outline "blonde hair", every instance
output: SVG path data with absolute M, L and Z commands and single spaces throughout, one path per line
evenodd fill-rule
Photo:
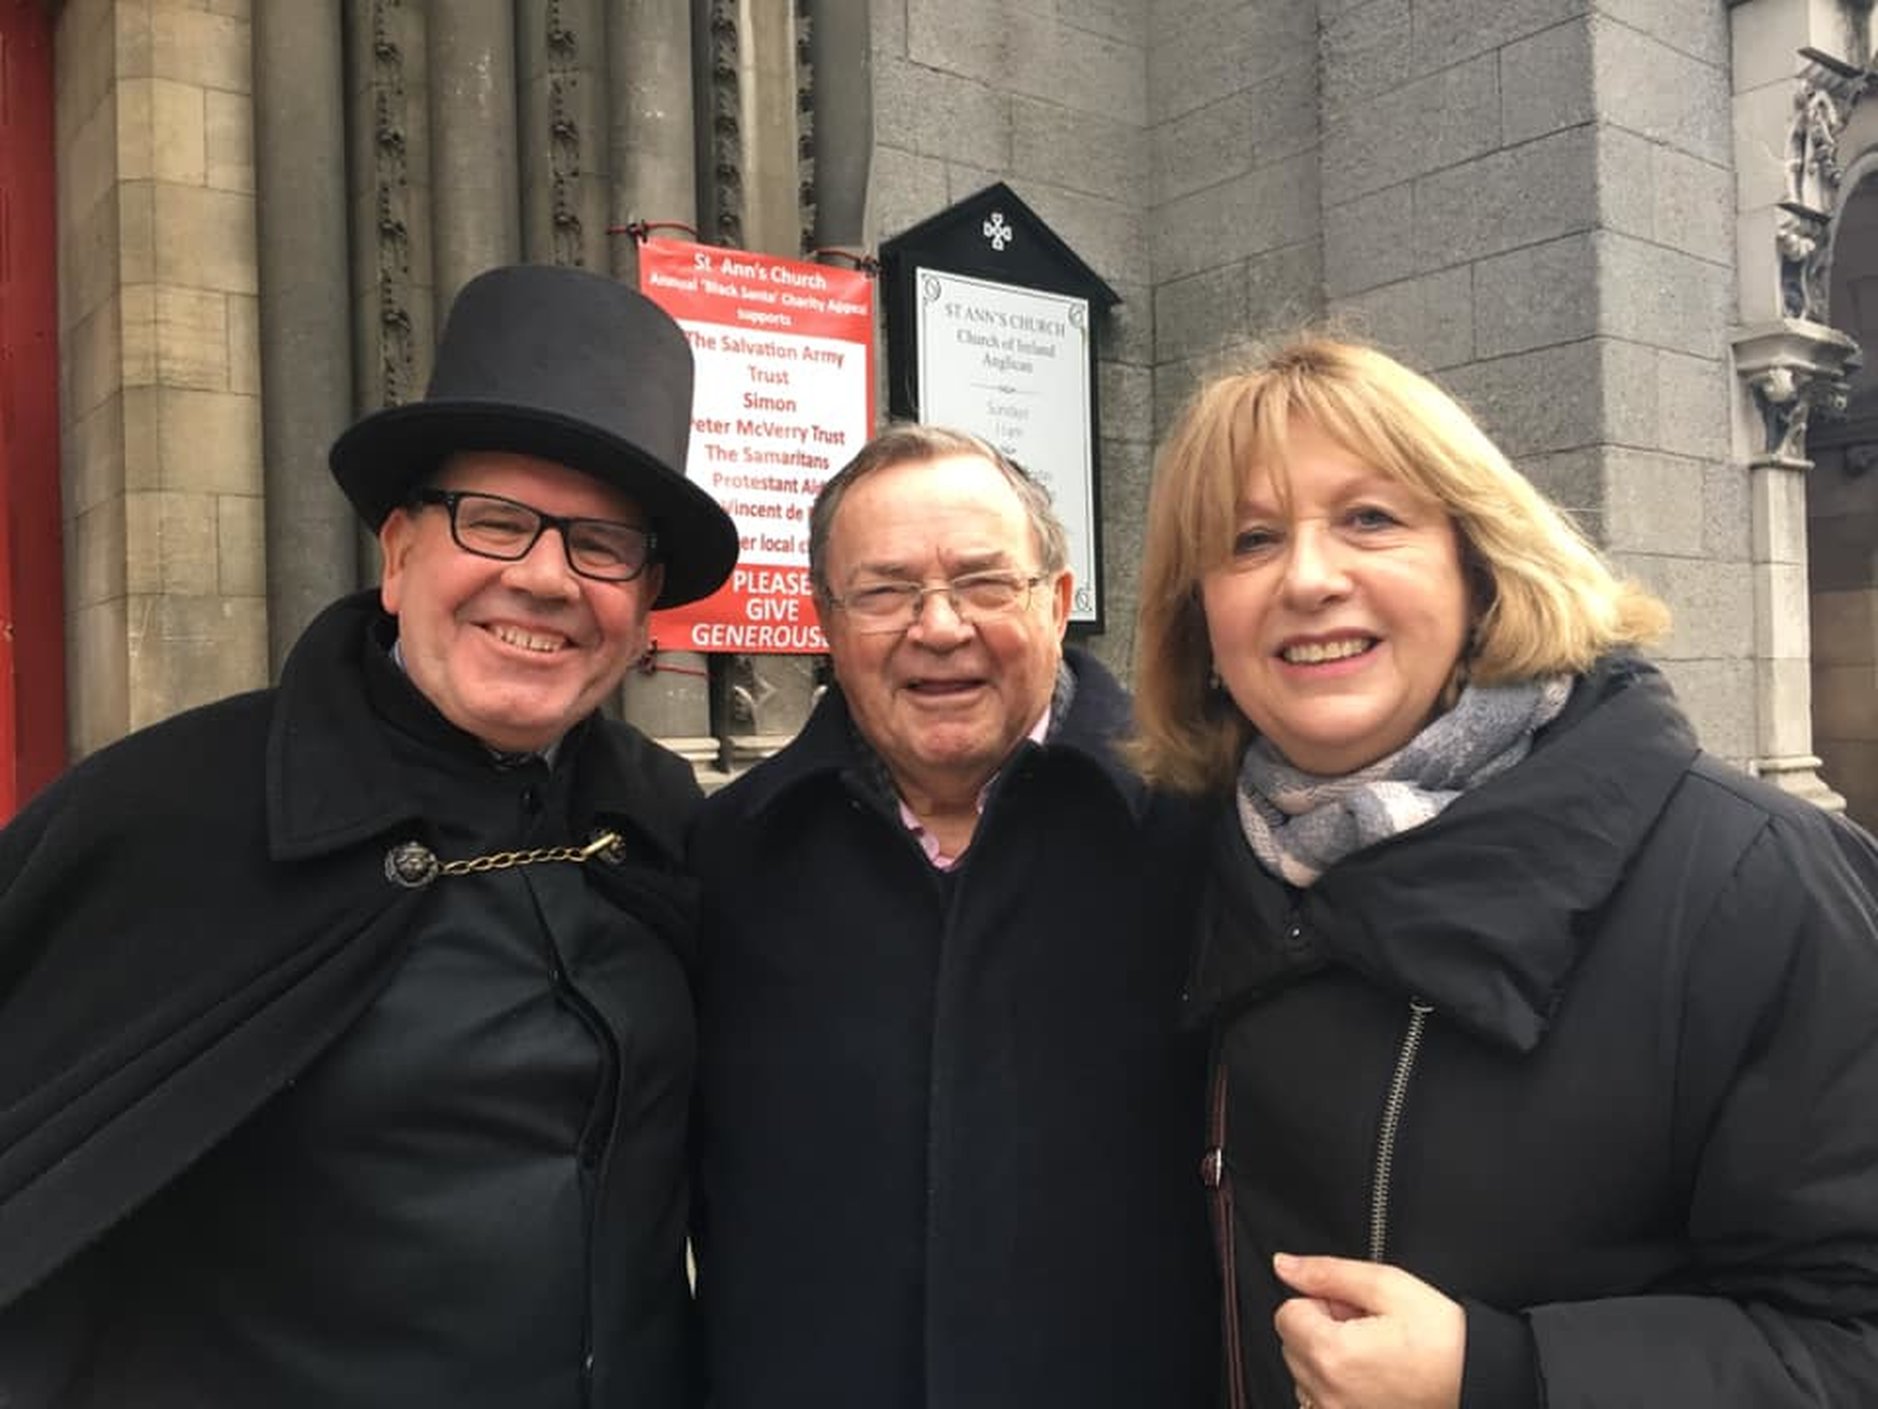
M 1523 476 L 1456 402 L 1431 382 L 1373 348 L 1312 334 L 1291 341 L 1244 369 L 1203 384 L 1185 406 L 1158 455 L 1149 507 L 1135 646 L 1137 737 L 1130 752 L 1149 779 L 1186 792 L 1228 789 L 1254 729 L 1224 693 L 1208 684 L 1213 664 L 1198 589 L 1204 576 L 1230 561 L 1239 500 L 1250 467 L 1288 464 L 1290 424 L 1302 419 L 1375 469 L 1441 502 L 1457 527 L 1475 615 L 1464 665 L 1468 678 L 1488 685 L 1583 671 L 1611 648 L 1646 643 L 1668 627 L 1668 610 L 1641 587 L 1619 578 L 1576 526 Z

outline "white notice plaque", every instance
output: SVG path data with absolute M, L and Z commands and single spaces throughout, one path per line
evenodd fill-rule
M 978 434 L 1012 457 L 1047 488 L 1067 532 L 1075 589 L 1070 620 L 1097 621 L 1094 462 L 1088 299 L 1023 288 L 954 273 L 916 268 L 916 358 L 920 418 L 927 423 L 957 427 Z

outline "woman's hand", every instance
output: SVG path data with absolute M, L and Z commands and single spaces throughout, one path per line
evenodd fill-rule
M 1458 1409 L 1466 1338 L 1466 1315 L 1458 1303 L 1402 1269 L 1387 1265 L 1330 1257 L 1298 1257 L 1280 1253 L 1273 1260 L 1278 1278 L 1301 1294 L 1282 1303 L 1274 1317 L 1285 1360 L 1297 1387 L 1299 1404 L 1320 1409 Z

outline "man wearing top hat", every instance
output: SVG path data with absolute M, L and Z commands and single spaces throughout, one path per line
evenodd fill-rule
M 692 358 L 676 324 L 624 285 L 571 270 L 523 266 L 490 271 L 464 288 L 449 316 L 427 399 L 367 416 L 337 439 L 331 468 L 384 552 L 381 587 L 334 603 L 306 629 L 274 688 L 231 698 L 143 730 L 78 764 L 0 833 L 0 1406 L 23 1406 L 674 1407 L 686 1401 L 683 1143 L 694 1046 L 688 973 L 696 897 L 677 860 L 698 791 L 686 764 L 597 710 L 645 646 L 647 611 L 709 594 L 734 565 L 736 532 L 721 508 L 682 476 L 691 409 Z

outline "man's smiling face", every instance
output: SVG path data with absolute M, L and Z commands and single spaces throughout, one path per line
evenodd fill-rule
M 849 613 L 836 609 L 824 622 L 835 673 L 860 732 L 885 761 L 905 795 L 967 796 L 986 782 L 1043 714 L 1053 694 L 1069 603 L 1070 575 L 1050 573 L 1010 612 L 974 623 L 960 619 L 942 591 L 927 594 L 913 623 L 901 631 L 878 634 L 859 629 Z M 840 503 L 829 537 L 827 576 L 837 598 L 884 582 L 935 585 L 977 573 L 1002 572 L 1029 578 L 1041 572 L 1038 544 L 1017 493 L 996 466 L 980 456 L 956 456 L 884 466 L 856 482 Z
M 454 542 L 448 509 L 435 505 L 397 508 L 379 531 L 384 560 L 381 595 L 386 610 L 398 617 L 402 653 L 409 678 L 447 719 L 494 749 L 531 752 L 552 744 L 611 693 L 644 647 L 647 614 L 663 580 L 656 562 L 630 582 L 602 582 L 572 572 L 560 532 L 545 530 L 524 558 L 509 562 L 473 555 Z M 650 528 L 635 502 L 596 479 L 546 460 L 520 454 L 474 451 L 452 456 L 434 482 L 441 489 L 499 495 L 555 516 L 605 519 Z

